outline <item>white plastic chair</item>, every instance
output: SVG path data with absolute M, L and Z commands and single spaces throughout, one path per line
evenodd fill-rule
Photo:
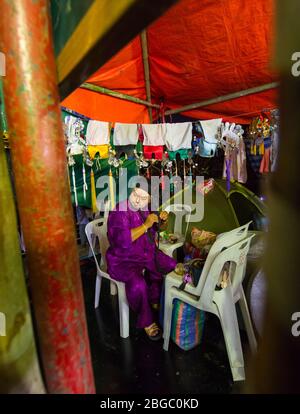
M 186 236 L 191 214 L 191 208 L 189 205 L 179 204 L 168 205 L 168 206 L 164 208 L 164 212 L 165 211 L 169 213 L 171 212 L 175 214 L 175 220 L 173 233 L 178 234 L 182 236 L 182 241 L 173 244 L 171 243 L 160 243 L 160 249 L 166 254 L 172 257 L 175 250 L 182 246 L 183 246 Z M 183 235 L 183 222 L 184 216 L 186 219 L 186 229 Z
M 106 256 L 106 251 L 109 246 L 107 235 L 107 221 L 104 217 L 91 222 L 86 225 L 85 230 L 95 261 L 97 269 L 96 285 L 95 292 L 95 307 L 96 309 L 99 305 L 102 277 L 103 277 L 109 280 L 111 285 L 111 293 L 114 286 L 118 295 L 120 324 L 120 336 L 126 339 L 129 335 L 129 307 L 126 295 L 125 284 L 122 282 L 117 281 L 111 278 L 107 272 Z M 100 247 L 101 259 L 100 266 L 97 260 L 95 253 L 96 238 L 98 238 Z
M 213 245 L 206 260 L 198 285 L 195 287 L 187 284 L 184 291 L 178 289 L 182 282 L 182 278 L 173 272 L 166 276 L 164 323 L 164 350 L 168 351 L 171 325 L 173 300 L 177 298 L 199 309 L 215 314 L 220 320 L 230 364 L 233 381 L 245 380 L 244 363 L 235 305 L 239 301 L 250 346 L 252 352 L 256 352 L 257 344 L 242 284 L 245 273 L 247 261 L 247 255 L 251 240 L 254 236 L 247 237 L 248 228 L 250 223 L 223 234 Z M 230 269 L 230 282 L 226 288 L 219 290 L 215 290 L 219 280 L 222 269 L 226 262 L 231 262 Z

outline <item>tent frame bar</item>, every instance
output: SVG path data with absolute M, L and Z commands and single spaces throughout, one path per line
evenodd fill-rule
M 143 51 L 143 59 L 147 59 L 147 64 L 145 67 L 145 62 L 144 60 L 145 77 L 147 100 L 145 100 L 115 91 L 96 85 L 86 82 L 81 85 L 80 88 L 85 89 L 99 93 L 119 99 L 125 100 L 131 102 L 148 107 L 149 111 L 150 122 L 153 123 L 152 108 L 160 109 L 160 105 L 151 103 L 150 78 L 148 56 L 148 52 L 144 55 Z M 165 112 L 165 116 L 185 112 L 199 108 L 239 98 L 256 93 L 259 93 L 267 90 L 274 89 L 279 87 L 279 82 L 273 82 L 256 87 L 225 95 L 200 102 L 184 106 L 184 107 L 168 110 Z M 145 39 L 141 41 L 144 43 Z M 149 69 L 146 69 L 147 65 Z
M 142 31 L 140 36 L 141 40 L 142 53 L 143 59 L 144 75 L 145 81 L 146 93 L 147 101 L 151 103 L 151 91 L 150 76 L 149 59 L 148 50 L 147 33 L 146 29 Z M 148 109 L 149 113 L 150 123 L 154 122 L 153 121 L 153 116 L 152 109 L 149 105 Z
M 205 107 L 210 105 L 219 103 L 246 96 L 252 94 L 262 92 L 267 90 L 276 88 L 279 86 L 279 82 L 275 82 L 266 84 L 256 87 L 229 94 L 207 100 L 197 103 L 187 105 L 183 107 L 170 110 L 166 111 L 164 115 L 170 115 L 188 111 L 202 107 Z
M 80 88 L 103 94 L 112 97 L 132 102 L 138 104 L 146 106 L 150 108 L 155 108 L 159 109 L 159 105 L 155 104 L 153 104 L 150 102 L 125 94 L 105 88 L 100 86 L 85 82 L 80 87 Z

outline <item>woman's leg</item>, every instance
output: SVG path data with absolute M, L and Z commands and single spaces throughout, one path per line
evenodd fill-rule
M 153 323 L 154 319 L 150 303 L 149 296 L 149 289 L 146 282 L 140 269 L 135 269 L 131 267 L 123 269 L 128 274 L 128 278 L 125 284 L 126 294 L 128 302 L 130 307 L 137 315 L 137 328 L 143 328 L 147 327 Z
M 159 250 L 157 250 L 153 256 L 148 262 L 146 266 L 147 274 L 147 280 L 149 287 L 149 292 L 148 296 L 151 304 L 156 304 L 160 303 L 160 299 L 161 291 L 163 280 L 163 275 L 170 273 L 171 271 L 175 269 L 177 262 L 172 258 L 168 256 Z

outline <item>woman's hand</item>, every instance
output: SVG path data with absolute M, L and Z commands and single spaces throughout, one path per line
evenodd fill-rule
M 144 223 L 144 224 L 147 228 L 148 229 L 152 227 L 154 223 L 158 223 L 158 216 L 156 214 L 152 213 L 150 214 L 149 214 Z
M 168 220 L 168 216 L 169 216 L 168 212 L 164 211 L 162 211 L 159 216 L 162 221 L 166 221 Z

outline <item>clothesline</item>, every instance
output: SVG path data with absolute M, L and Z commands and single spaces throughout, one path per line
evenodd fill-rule
M 260 113 L 265 113 L 273 111 L 277 109 L 278 108 L 263 108 L 263 109 L 259 111 L 260 110 L 255 111 L 240 113 L 241 114 L 236 114 L 232 116 L 224 116 L 223 118 L 227 120 L 235 118 L 238 118 L 250 115 L 256 115 Z M 73 110 L 62 106 L 61 108 L 62 110 L 80 118 L 87 121 L 92 120 L 92 119 Z M 200 120 L 196 120 L 198 121 L 188 121 L 193 124 L 197 124 Z M 172 120 L 172 115 L 170 115 L 170 121 L 172 121 L 168 123 L 173 123 Z M 160 123 L 164 123 L 162 122 L 157 122 L 153 125 Z M 140 125 L 142 124 L 138 122 L 136 124 Z M 177 122 L 175 123 L 179 123 L 181 122 Z M 182 121 L 185 122 L 187 121 Z

